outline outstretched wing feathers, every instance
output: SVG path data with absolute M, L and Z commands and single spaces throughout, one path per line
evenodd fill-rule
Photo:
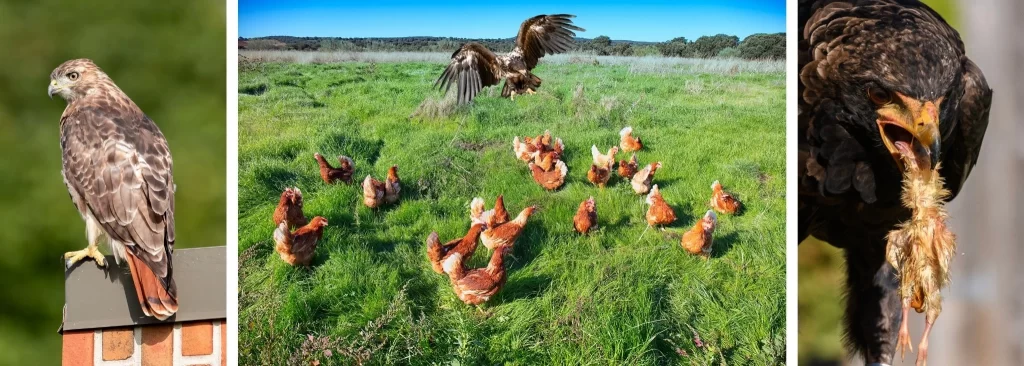
M 457 87 L 457 93 L 458 103 L 462 104 L 467 103 L 475 97 L 484 87 L 498 84 L 500 78 L 497 57 L 489 50 L 479 43 L 471 42 L 464 45 L 452 55 L 452 60 L 435 83 L 435 86 L 447 92 L 454 83 Z
M 576 16 L 568 14 L 558 14 L 554 15 L 539 15 L 526 20 L 522 23 L 516 39 L 516 46 L 520 50 L 527 65 L 528 69 L 533 69 L 540 58 L 547 54 L 554 54 L 568 51 L 573 46 L 573 40 L 576 35 L 573 31 L 585 31 L 583 28 L 573 25 L 571 18 Z

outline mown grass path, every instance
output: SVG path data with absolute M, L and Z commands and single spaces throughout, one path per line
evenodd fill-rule
M 251 66 L 240 71 L 239 131 L 240 361 L 247 364 L 320 361 L 329 364 L 350 364 L 354 358 L 372 363 L 475 364 L 782 364 L 785 346 L 785 76 L 780 73 L 697 74 L 647 67 L 657 72 L 635 73 L 628 66 L 542 65 L 534 72 L 545 80 L 538 94 L 509 101 L 485 92 L 473 105 L 438 118 L 408 118 L 426 98 L 444 106 L 440 93 L 429 89 L 444 65 L 423 63 L 268 64 Z M 500 193 L 513 216 L 527 205 L 539 205 L 509 259 L 507 285 L 480 311 L 457 300 L 446 277 L 433 273 L 425 255 L 425 238 L 437 230 L 443 242 L 464 235 L 469 226 L 468 205 L 472 197 L 484 197 L 489 208 Z M 644 200 L 616 175 L 603 191 L 586 181 L 592 143 L 604 150 L 619 142 L 618 130 L 630 124 L 645 143 L 639 162 L 663 161 L 655 180 L 680 219 L 664 232 L 646 229 Z M 283 187 L 298 186 L 304 194 L 306 216 L 323 215 L 331 222 L 310 268 L 291 268 L 273 253 L 271 214 Z M 368 174 L 381 178 L 389 166 L 398 165 L 403 187 L 400 205 L 374 210 L 362 206 L 359 184 L 326 186 L 319 178 L 314 151 L 331 157 L 343 154 L 355 159 L 357 182 Z M 528 168 L 511 154 L 512 136 L 538 135 L 547 129 L 565 142 L 569 177 L 562 189 L 549 193 L 532 181 Z M 743 216 L 720 216 L 711 260 L 690 256 L 679 247 L 680 234 L 708 209 L 711 181 L 718 179 L 747 206 Z M 580 202 L 590 196 L 596 197 L 600 229 L 583 238 L 572 230 L 572 217 Z M 483 267 L 491 253 L 481 245 L 469 266 Z

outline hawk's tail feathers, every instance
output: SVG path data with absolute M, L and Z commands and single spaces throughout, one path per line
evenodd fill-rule
M 147 264 L 129 252 L 127 256 L 130 271 L 132 275 L 135 288 L 139 303 L 145 315 L 154 317 L 160 320 L 164 320 L 175 314 L 178 310 L 175 285 L 173 279 L 169 277 L 166 282 L 157 277 Z

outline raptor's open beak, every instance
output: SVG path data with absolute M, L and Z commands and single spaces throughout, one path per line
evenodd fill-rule
M 53 95 L 57 93 L 59 90 L 56 80 L 51 80 L 51 81 L 48 87 L 48 96 L 52 99 Z
M 941 149 L 941 136 L 939 128 L 939 108 L 943 99 L 922 102 L 912 98 L 897 94 L 902 101 L 901 105 L 891 104 L 878 110 L 879 116 L 877 122 L 883 142 L 900 168 L 905 170 L 905 166 L 900 149 L 895 146 L 899 143 L 906 144 L 909 149 L 902 149 L 912 151 L 918 166 L 922 167 L 927 166 L 934 170 L 939 161 Z

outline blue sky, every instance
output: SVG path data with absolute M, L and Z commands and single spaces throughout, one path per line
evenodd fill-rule
M 277 35 L 337 37 L 381 37 L 426 36 L 472 38 L 510 38 L 515 36 L 522 21 L 537 14 L 568 13 L 578 15 L 574 22 L 588 31 L 577 35 L 588 38 L 604 35 L 617 39 L 640 41 L 664 41 L 681 36 L 692 40 L 700 36 L 722 33 L 743 37 L 755 33 L 785 32 L 785 0 L 778 0 L 628 1 L 560 1 L 506 0 L 417 2 L 407 1 L 289 1 L 239 0 L 239 36 L 254 37 Z

